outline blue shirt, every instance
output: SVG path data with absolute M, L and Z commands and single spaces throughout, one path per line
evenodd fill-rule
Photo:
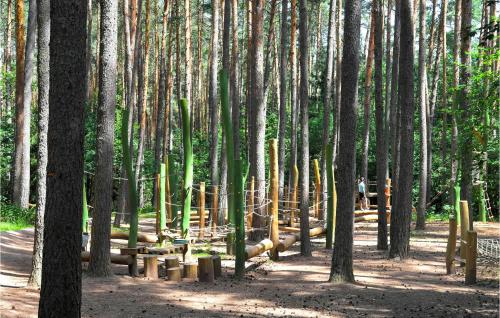
M 360 193 L 365 193 L 365 184 L 363 181 L 358 184 L 358 189 Z

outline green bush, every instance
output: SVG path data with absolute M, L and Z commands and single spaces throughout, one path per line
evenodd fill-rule
M 36 212 L 36 208 L 23 209 L 13 205 L 2 203 L 0 203 L 0 222 L 20 223 L 24 223 L 28 224 L 33 225 L 35 224 Z

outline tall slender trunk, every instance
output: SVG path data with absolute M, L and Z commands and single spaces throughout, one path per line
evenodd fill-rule
M 440 34 L 442 41 L 442 54 L 443 58 L 442 73 L 442 92 L 441 96 L 442 104 L 441 106 L 443 110 L 447 110 L 448 104 L 448 98 L 447 67 L 447 50 L 446 27 L 446 21 L 448 9 L 448 0 L 442 0 L 442 9 L 440 20 Z M 445 162 L 446 158 L 447 136 L 447 128 L 448 114 L 444 111 L 442 113 L 442 124 L 441 147 L 441 151 L 442 161 Z
M 219 32 L 219 12 L 220 14 L 219 6 L 220 0 L 214 0 L 212 3 L 212 23 L 211 46 L 211 53 L 209 63 L 209 88 L 208 99 L 210 118 L 210 130 L 209 134 L 210 142 L 210 151 L 209 155 L 210 167 L 210 177 L 212 185 L 219 185 L 219 171 L 218 148 L 218 103 L 217 85 L 218 81 L 217 67 L 219 46 L 218 42 Z
M 452 185 L 451 186 L 452 190 L 458 177 L 458 159 L 457 155 L 458 141 L 458 136 L 457 117 L 456 113 L 458 105 L 458 96 L 459 74 L 459 53 L 461 42 L 460 36 L 461 14 L 460 16 L 461 8 L 461 0 L 455 2 L 454 31 L 453 61 L 453 83 L 452 85 L 455 90 L 453 98 L 451 120 L 452 127 L 451 136 L 451 147 L 450 151 L 451 165 L 450 177 Z M 450 200 L 451 204 L 454 204 L 454 191 L 451 191 L 452 194 Z
M 238 0 L 232 0 L 231 12 L 232 16 L 231 20 L 232 38 L 232 52 L 231 56 L 230 79 L 231 86 L 230 89 L 232 114 L 233 134 L 234 150 L 235 158 L 240 158 L 240 84 L 239 79 L 240 75 L 239 68 L 239 54 L 238 31 Z
M 398 100 L 397 102 L 398 90 L 400 44 L 400 20 L 401 0 L 395 0 L 395 18 L 394 27 L 393 50 L 393 54 L 391 72 L 391 83 L 390 106 L 390 138 L 391 140 L 390 145 L 392 177 L 393 199 L 392 205 L 394 205 L 395 194 L 397 190 L 398 162 L 399 154 L 398 147 L 399 149 L 398 136 L 399 114 Z
M 338 150 L 339 138 L 340 115 L 341 99 L 341 79 L 342 51 L 341 53 L 342 45 L 342 40 L 340 30 L 341 26 L 342 10 L 342 0 L 336 0 L 336 18 L 335 16 L 336 24 L 335 28 L 336 48 L 336 62 L 334 75 L 335 77 L 335 86 L 334 109 L 334 119 L 333 146 L 334 166 L 336 166 Z
M 291 0 L 291 17 L 290 56 L 290 67 L 291 71 L 290 74 L 291 108 L 291 135 L 290 139 L 291 141 L 290 164 L 290 172 L 291 172 L 294 171 L 294 168 L 297 164 L 297 119 L 299 115 L 299 109 L 297 103 L 297 85 L 296 44 L 296 30 L 297 26 L 296 17 L 297 11 L 296 4 L 296 0 Z M 289 177 L 289 181 L 290 189 L 293 185 L 293 177 L 292 173 L 290 173 Z
M 97 112 L 96 159 L 96 169 L 94 187 L 94 211 L 91 238 L 92 237 L 90 253 L 89 274 L 96 276 L 112 276 L 110 257 L 110 222 L 112 210 L 113 181 L 114 129 L 116 96 L 117 58 L 117 12 L 118 6 L 116 0 L 101 1 L 101 34 L 99 80 L 99 102 Z
M 390 178 L 389 167 L 389 162 L 390 140 L 390 121 L 391 111 L 390 106 L 391 86 L 391 27 L 392 5 L 392 0 L 388 0 L 387 3 L 386 30 L 386 44 L 385 51 L 386 49 L 385 70 L 385 119 L 384 117 L 385 125 L 384 129 L 385 133 L 385 144 L 387 153 L 386 162 L 386 178 Z
M 48 149 L 47 180 L 47 197 L 46 201 L 42 280 L 38 313 L 38 317 L 81 317 L 81 261 L 80 256 L 82 237 L 82 195 L 83 177 L 84 111 L 86 92 L 82 83 L 86 82 L 85 52 L 86 44 L 86 24 L 87 6 L 85 1 L 73 0 L 52 0 L 50 4 L 51 36 L 50 45 L 50 73 Z
M 363 148 L 362 159 L 361 174 L 368 183 L 368 167 L 369 145 L 370 121 L 371 95 L 371 87 L 373 67 L 374 52 L 375 20 L 375 6 L 372 6 L 371 19 L 370 29 L 369 33 L 368 50 L 366 66 L 366 73 L 364 91 L 364 116 L 363 139 Z
M 307 0 L 300 0 L 299 48 L 300 50 L 300 97 L 301 119 L 301 157 L 300 164 L 301 168 L 300 189 L 300 207 L 301 253 L 302 256 L 311 256 L 311 245 L 309 235 L 309 112 L 308 114 L 309 100 L 308 84 L 309 76 L 309 46 L 307 4 Z
M 427 175 L 428 171 L 427 166 L 427 153 L 428 149 L 427 140 L 428 136 L 427 131 L 428 126 L 427 119 L 427 108 L 428 110 L 426 91 L 427 93 L 426 50 L 426 45 L 425 36 L 426 32 L 425 9 L 425 0 L 420 0 L 419 5 L 419 51 L 418 55 L 419 77 L 418 75 L 419 86 L 418 93 L 419 91 L 420 114 L 421 123 L 420 128 L 420 163 L 419 186 L 419 198 L 417 208 L 417 217 L 416 230 L 425 230 L 426 199 L 427 193 Z
M 353 194 L 355 175 L 356 142 L 357 100 L 360 36 L 361 8 L 361 0 L 346 1 L 345 8 L 344 31 L 344 43 L 342 57 L 342 90 L 340 116 L 338 165 L 343 168 L 337 170 L 338 198 L 334 250 L 330 275 L 330 282 L 354 282 L 353 267 L 353 217 L 354 205 Z
M 37 7 L 37 14 L 38 34 L 37 39 L 38 53 L 37 57 L 38 81 L 38 154 L 37 181 L 37 205 L 33 253 L 31 274 L 28 283 L 29 286 L 40 287 L 41 283 L 42 273 L 43 241 L 45 208 L 46 202 L 46 188 L 47 164 L 48 154 L 47 139 L 49 115 L 49 62 L 50 22 L 50 4 L 49 0 L 38 0 Z
M 391 245 L 389 255 L 392 258 L 397 257 L 404 258 L 408 257 L 409 250 L 410 228 L 412 205 L 413 161 L 413 135 L 414 129 L 413 125 L 414 111 L 414 84 L 413 79 L 414 42 L 412 9 L 411 0 L 401 0 L 400 16 L 401 26 L 401 31 L 399 65 L 398 92 L 398 99 L 401 111 L 400 126 L 399 173 L 397 181 L 398 187 L 391 215 L 391 225 L 390 229 Z
M 191 22 L 191 9 L 190 4 L 191 0 L 185 0 L 184 4 L 185 4 L 185 50 L 185 98 L 187 99 L 189 107 L 194 111 L 192 100 L 192 52 L 191 35 L 192 31 Z M 191 116 L 195 112 L 191 111 Z
M 91 61 L 92 53 L 92 16 L 93 18 L 92 9 L 92 0 L 87 0 L 87 41 L 86 50 L 87 54 L 86 59 L 86 64 L 87 80 L 86 84 L 87 96 L 87 103 L 91 101 L 92 95 L 92 65 Z
M 282 0 L 281 22 L 280 41 L 281 39 L 280 48 L 280 65 L 279 63 L 280 71 L 280 86 L 279 91 L 280 97 L 279 121 L 278 126 L 279 126 L 278 139 L 278 171 L 279 193 L 279 200 L 284 201 L 284 194 L 285 174 L 286 142 L 285 137 L 286 139 L 287 113 L 287 103 L 288 99 L 287 90 L 287 63 L 288 41 L 288 21 L 287 23 L 288 15 L 288 0 Z
M 24 0 L 16 0 L 16 78 L 15 101 L 16 114 L 15 119 L 16 128 L 15 133 L 15 152 L 12 173 L 13 171 L 13 202 L 21 208 L 27 208 L 29 201 L 29 175 L 27 179 L 25 173 L 27 172 L 25 168 L 26 160 L 24 157 L 26 153 L 25 148 L 29 146 L 29 130 L 30 114 L 30 106 L 26 110 L 24 102 L 25 70 L 25 51 Z
M 5 37 L 4 62 L 4 71 L 6 75 L 11 69 L 11 47 L 12 21 L 11 23 L 12 17 L 12 0 L 7 0 L 7 19 L 5 24 L 6 28 L 4 35 Z M 8 81 L 5 84 L 5 112 L 7 115 L 7 121 L 10 125 L 11 121 L 11 87 Z M 2 115 L 3 117 L 3 110 Z
M 321 181 L 322 189 L 317 189 L 317 191 L 322 191 L 322 201 L 327 202 L 328 198 L 326 176 L 327 167 L 326 166 L 326 154 L 327 146 L 331 141 L 329 136 L 330 134 L 330 120 L 332 92 L 332 85 L 334 68 L 335 32 L 335 0 L 330 0 L 329 18 L 328 27 L 328 37 L 326 61 L 325 84 L 323 92 L 323 131 L 322 140 L 323 144 L 321 162 Z M 320 211 L 320 219 L 323 219 L 326 211 L 326 204 L 323 205 Z

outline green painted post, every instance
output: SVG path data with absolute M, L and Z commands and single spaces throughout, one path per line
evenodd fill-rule
M 459 225 L 461 224 L 460 207 L 460 186 L 457 185 L 454 187 L 455 195 L 454 210 L 456 219 L 457 221 L 457 225 Z
M 82 222 L 82 232 L 84 233 L 88 233 L 88 212 L 87 199 L 86 186 L 85 177 L 83 180 L 83 203 Z
M 160 223 L 160 231 L 162 231 L 166 229 L 166 198 L 165 194 L 166 182 L 166 167 L 165 163 L 161 163 L 160 168 Z
M 234 145 L 233 132 L 230 112 L 229 107 L 228 78 L 227 72 L 223 70 L 221 74 L 220 88 L 221 92 L 221 109 L 222 107 L 221 115 L 222 115 L 226 149 L 227 165 L 228 195 L 228 222 L 231 226 L 235 224 L 235 202 L 234 195 L 235 191 L 234 178 L 235 171 L 234 170 L 234 162 L 235 158 L 234 153 Z M 232 233 L 229 233 L 227 239 L 227 253 L 231 255 L 234 254 L 233 248 L 234 246 L 234 238 Z
M 236 254 L 235 269 L 235 276 L 239 278 L 243 277 L 245 268 L 245 227 L 244 204 L 244 185 L 242 171 L 242 161 L 238 159 L 234 161 L 234 180 L 233 180 L 235 192 L 234 194 L 235 206 L 235 250 Z
M 479 211 L 480 221 L 483 222 L 487 222 L 486 210 L 485 197 L 484 186 L 485 185 L 481 184 L 479 186 Z
M 328 144 L 326 150 L 326 163 L 327 185 L 327 193 L 328 197 L 327 204 L 327 220 L 326 227 L 327 225 L 326 246 L 327 249 L 331 249 L 333 244 L 333 240 L 335 228 L 334 217 L 334 193 L 335 189 L 334 178 L 333 155 L 333 148 L 331 144 Z
M 128 127 L 129 111 L 125 109 L 123 112 L 121 127 L 122 151 L 123 158 L 123 162 L 125 166 L 128 188 L 128 200 L 130 212 L 130 224 L 128 244 L 128 248 L 135 248 L 137 245 L 138 223 L 138 205 L 136 185 L 135 176 L 132 166 L 132 160 L 129 147 L 128 136 Z
M 170 191 L 171 195 L 170 202 L 172 204 L 171 208 L 172 212 L 172 218 L 171 229 L 176 229 L 178 224 L 178 220 L 177 209 L 179 201 L 178 198 L 178 176 L 176 172 L 177 170 L 177 165 L 171 157 L 167 155 L 168 163 L 167 177 L 169 178 Z
M 193 181 L 193 155 L 191 131 L 190 112 L 187 100 L 185 99 L 181 99 L 180 104 L 182 119 L 183 147 L 184 145 L 184 171 L 183 194 L 183 212 L 181 228 L 183 238 L 188 238 L 189 233 L 191 206 L 192 185 Z

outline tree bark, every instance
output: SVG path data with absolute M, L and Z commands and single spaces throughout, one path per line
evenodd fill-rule
M 217 92 L 218 78 L 217 69 L 219 45 L 218 46 L 219 28 L 219 12 L 220 14 L 219 6 L 220 0 L 214 0 L 212 3 L 212 23 L 211 46 L 211 53 L 209 63 L 209 84 L 208 99 L 210 118 L 210 130 L 209 134 L 210 142 L 210 151 L 209 155 L 210 167 L 210 174 L 211 184 L 215 186 L 219 184 L 219 174 L 218 145 L 218 96 Z
M 340 118 L 341 96 L 341 74 L 342 42 L 340 30 L 341 25 L 342 11 L 342 0 L 336 0 L 336 25 L 335 29 L 336 47 L 336 62 L 334 75 L 335 77 L 335 82 L 334 113 L 333 152 L 334 162 L 334 166 L 336 166 L 337 156 L 338 152 L 339 134 Z
M 99 76 L 100 81 L 99 85 L 97 117 L 96 156 L 96 168 L 94 184 L 94 209 L 91 238 L 92 238 L 90 252 L 89 273 L 94 276 L 106 277 L 112 275 L 110 252 L 110 222 L 112 210 L 113 182 L 114 130 L 116 95 L 117 61 L 117 15 L 118 5 L 116 0 L 104 0 L 100 2 L 101 8 L 100 28 L 101 32 Z
M 384 114 L 385 126 L 384 128 L 385 132 L 385 145 L 387 154 L 386 159 L 386 178 L 390 178 L 389 167 L 389 160 L 390 138 L 390 121 L 391 111 L 390 107 L 391 85 L 391 27 L 392 5 L 392 0 L 388 0 L 387 5 L 386 28 L 386 44 L 385 51 L 386 49 L 385 70 L 385 116 Z
M 344 41 L 342 61 L 342 90 L 340 116 L 338 165 L 343 168 L 338 170 L 338 190 L 337 213 L 334 249 L 330 278 L 330 282 L 354 282 L 352 255 L 353 249 L 353 215 L 354 207 L 353 192 L 355 185 L 356 132 L 357 94 L 358 82 L 360 35 L 361 7 L 361 1 L 354 0 L 345 3 L 344 36 Z
M 31 274 L 27 285 L 34 287 L 40 287 L 42 275 L 42 266 L 43 248 L 44 218 L 46 198 L 47 154 L 48 156 L 47 138 L 49 115 L 49 56 L 50 26 L 50 4 L 49 0 L 38 0 L 37 7 L 37 13 L 38 35 L 37 39 L 38 53 L 38 59 L 37 63 L 38 73 L 38 154 L 37 181 L 37 205 L 33 253 Z
M 401 0 L 395 0 L 395 18 L 394 27 L 393 50 L 393 54 L 391 72 L 391 83 L 390 106 L 390 146 L 392 177 L 393 199 L 392 205 L 394 205 L 394 201 L 397 190 L 397 184 L 399 153 L 398 132 L 399 120 L 398 93 L 399 64 L 400 50 L 400 22 Z
M 397 257 L 404 258 L 408 257 L 409 249 L 410 227 L 412 208 L 413 161 L 413 133 L 414 129 L 413 124 L 414 112 L 413 77 L 414 73 L 413 68 L 414 52 L 413 45 L 414 41 L 413 26 L 413 20 L 411 0 L 401 0 L 400 17 L 401 24 L 400 26 L 401 30 L 399 65 L 398 92 L 398 96 L 401 112 L 399 162 L 399 173 L 397 181 L 398 187 L 396 194 L 395 202 L 391 211 L 391 225 L 390 230 L 391 244 L 389 257 L 393 258 Z
M 263 38 L 263 28 L 264 0 L 252 0 L 252 41 L 253 63 L 251 67 L 252 73 L 252 115 L 253 123 L 252 125 L 253 131 L 251 135 L 252 139 L 250 143 L 250 152 L 254 154 L 250 166 L 251 175 L 255 178 L 255 186 L 256 190 L 255 203 L 257 205 L 256 214 L 253 218 L 253 226 L 254 230 L 251 235 L 252 240 L 259 241 L 264 238 L 264 232 L 260 228 L 265 225 L 264 215 L 266 210 L 263 206 L 265 202 L 265 178 L 266 174 L 265 163 L 265 139 L 266 117 L 266 108 L 264 96 L 264 61 Z
M 278 169 L 279 191 L 279 200 L 284 201 L 284 188 L 286 148 L 286 143 L 287 107 L 287 103 L 288 99 L 287 94 L 287 63 L 288 41 L 288 21 L 287 23 L 288 15 L 288 0 L 282 0 L 281 22 L 280 41 L 281 39 L 280 48 L 280 65 L 279 63 L 280 71 L 280 86 L 279 91 L 280 97 L 279 121 L 278 125 L 279 129 L 278 134 Z
M 84 111 L 86 92 L 82 85 L 86 80 L 85 54 L 86 50 L 86 24 L 87 6 L 84 1 L 53 0 L 50 4 L 51 35 L 50 44 L 50 75 L 47 186 L 42 277 L 42 283 L 38 313 L 39 317 L 81 317 L 81 263 L 80 256 L 82 237 L 82 197 L 84 126 Z
M 417 208 L 417 215 L 416 230 L 425 230 L 425 223 L 427 187 L 427 180 L 428 176 L 427 161 L 428 148 L 427 141 L 428 134 L 427 130 L 428 126 L 427 119 L 428 114 L 427 95 L 426 47 L 425 34 L 426 36 L 426 28 L 425 1 L 421 0 L 419 2 L 419 48 L 418 59 L 419 73 L 418 77 L 419 85 L 418 93 L 419 91 L 420 115 L 421 122 L 420 129 L 420 162 L 419 185 L 419 198 Z
M 191 22 L 191 15 L 190 0 L 185 0 L 185 53 L 185 97 L 191 110 L 192 110 L 193 110 L 192 95 L 192 52 L 191 35 L 192 31 Z M 193 111 L 191 111 L 191 115 L 192 117 Z
M 381 0 L 378 0 L 373 4 L 375 12 L 374 47 L 374 55 L 375 73 L 374 77 L 375 83 L 375 97 L 376 119 L 376 146 L 377 194 L 378 216 L 378 226 L 377 249 L 382 250 L 387 250 L 387 231 L 386 208 L 386 198 L 385 194 L 386 178 L 386 163 L 387 157 L 386 138 L 384 123 L 383 77 L 383 4 Z
M 240 84 L 239 79 L 240 75 L 239 68 L 239 54 L 238 31 L 238 0 L 232 0 L 231 12 L 232 16 L 231 20 L 232 36 L 232 52 L 231 56 L 230 79 L 230 94 L 232 113 L 233 137 L 235 158 L 240 158 Z
M 4 70 L 5 74 L 11 71 L 11 48 L 12 18 L 12 0 L 7 0 L 7 15 L 6 13 L 7 19 L 5 25 L 6 29 L 4 34 L 5 38 L 4 61 Z M 4 98 L 5 108 L 5 112 L 7 115 L 7 123 L 11 124 L 11 87 L 8 81 L 5 84 L 5 94 Z M 4 116 L 3 109 L 2 111 L 2 117 Z
M 15 148 L 13 172 L 13 191 L 12 202 L 22 208 L 28 208 L 29 198 L 29 175 L 26 179 L 26 160 L 24 157 L 26 153 L 26 145 L 29 149 L 29 136 L 30 106 L 26 110 L 24 102 L 25 70 L 25 51 L 24 0 L 16 0 L 16 78 L 15 101 L 16 112 L 15 117 L 16 130 L 15 131 Z M 27 159 L 29 164 L 29 156 Z
M 300 52 L 300 97 L 301 119 L 301 158 L 300 162 L 301 166 L 300 199 L 300 205 L 301 253 L 302 256 L 311 256 L 311 245 L 309 235 L 309 115 L 308 111 L 309 97 L 308 87 L 309 71 L 309 45 L 307 5 L 307 0 L 300 0 L 299 48 Z
M 454 33 L 453 60 L 453 88 L 455 89 L 454 98 L 452 105 L 451 124 L 452 124 L 450 158 L 451 156 L 451 165 L 450 178 L 452 183 L 451 188 L 452 190 L 458 177 L 458 160 L 457 156 L 458 140 L 458 136 L 457 117 L 456 113 L 458 105 L 459 65 L 459 52 L 461 44 L 460 34 L 461 16 L 460 14 L 461 10 L 461 1 L 455 1 Z M 453 207 L 455 200 L 454 191 L 451 191 L 451 203 Z
M 290 171 L 294 171 L 294 168 L 297 164 L 297 120 L 300 111 L 297 104 L 297 66 L 296 59 L 297 61 L 296 46 L 296 18 L 297 11 L 296 4 L 296 0 L 291 0 L 291 24 L 290 31 L 291 29 L 290 42 L 290 88 L 291 100 L 290 104 L 291 112 L 291 134 L 290 141 L 291 145 L 290 160 Z M 293 176 L 290 172 L 289 179 L 289 188 L 293 188 Z

